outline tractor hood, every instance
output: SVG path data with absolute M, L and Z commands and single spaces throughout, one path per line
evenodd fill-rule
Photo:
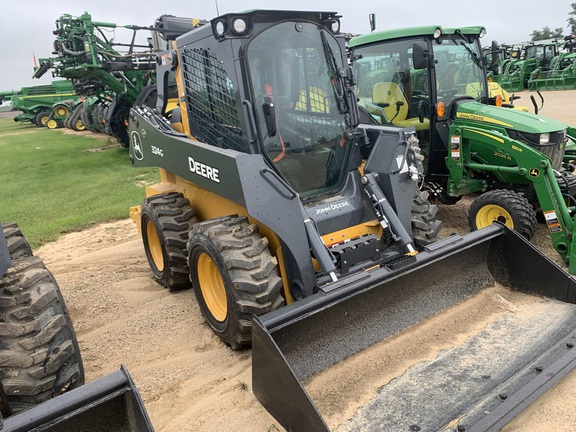
M 491 127 L 501 127 L 531 133 L 544 133 L 565 130 L 567 126 L 563 123 L 533 114 L 512 109 L 483 104 L 475 101 L 459 103 L 455 115 L 455 120 L 469 122 L 478 127 L 490 128 Z

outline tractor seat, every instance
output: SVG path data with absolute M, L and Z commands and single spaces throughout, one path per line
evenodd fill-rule
M 408 102 L 401 88 L 396 83 L 390 82 L 381 82 L 375 84 L 373 88 L 372 102 L 367 108 L 370 114 L 377 114 L 382 118 L 382 122 L 401 127 L 407 127 L 414 126 L 416 130 L 426 130 L 430 128 L 429 119 L 425 118 L 422 124 L 417 116 L 408 118 L 409 107 Z

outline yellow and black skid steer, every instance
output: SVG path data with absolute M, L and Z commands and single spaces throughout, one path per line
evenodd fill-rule
M 154 279 L 170 290 L 193 288 L 203 317 L 222 341 L 234 349 L 253 348 L 253 393 L 288 431 L 356 430 L 436 430 L 479 427 L 498 410 L 504 410 L 517 393 L 563 361 L 572 368 L 576 293 L 573 280 L 514 232 L 499 224 L 472 233 L 439 240 L 440 223 L 426 193 L 421 191 L 422 159 L 414 128 L 360 124 L 352 71 L 347 65 L 339 17 L 335 12 L 312 12 L 256 10 L 223 15 L 175 40 L 173 49 L 158 54 L 158 99 L 156 107 L 136 106 L 130 111 L 130 160 L 134 167 L 159 166 L 162 182 L 148 187 L 142 205 L 131 208 L 130 214 L 139 229 Z M 423 342 L 405 352 L 398 348 L 413 335 Z M 526 350 L 516 347 L 521 340 Z

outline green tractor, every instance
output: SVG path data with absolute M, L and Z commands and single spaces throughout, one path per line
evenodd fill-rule
M 548 66 L 539 67 L 532 72 L 528 84 L 529 90 L 572 90 L 576 89 L 576 35 L 566 36 L 559 54 L 553 58 Z
M 556 121 L 518 110 L 500 107 L 501 97 L 490 97 L 480 40 L 486 30 L 482 27 L 446 28 L 430 26 L 378 32 L 353 38 L 348 42 L 357 80 L 357 96 L 364 123 L 376 123 L 415 127 L 425 159 L 425 187 L 439 202 L 453 204 L 466 194 L 480 194 L 471 205 L 468 218 L 471 229 L 479 229 L 499 220 L 530 239 L 536 231 L 537 212 L 548 225 L 554 247 L 569 265 L 571 274 L 576 274 L 576 258 L 570 258 L 573 253 L 572 242 L 576 179 L 571 173 L 563 170 L 565 147 L 576 142 L 576 129 Z
M 508 91 L 519 92 L 529 87 L 529 81 L 532 73 L 537 69 L 548 69 L 552 61 L 558 54 L 558 45 L 557 40 L 531 42 L 523 45 L 519 54 L 516 50 L 516 57 L 503 65 L 502 72 L 499 81 L 500 85 Z

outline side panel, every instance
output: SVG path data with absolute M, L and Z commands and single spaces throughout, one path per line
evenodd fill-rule
M 316 283 L 306 233 L 303 222 L 303 211 L 298 196 L 266 164 L 261 155 L 252 155 L 230 150 L 222 149 L 192 140 L 181 134 L 174 133 L 162 117 L 154 115 L 149 108 L 142 107 L 131 111 L 130 147 L 131 161 L 134 166 L 157 166 L 165 169 L 198 187 L 230 201 L 246 209 L 249 216 L 267 227 L 278 236 L 292 254 L 296 262 L 292 276 L 302 280 L 305 287 L 312 288 Z M 191 205 L 200 208 L 212 205 L 208 200 L 197 200 Z

